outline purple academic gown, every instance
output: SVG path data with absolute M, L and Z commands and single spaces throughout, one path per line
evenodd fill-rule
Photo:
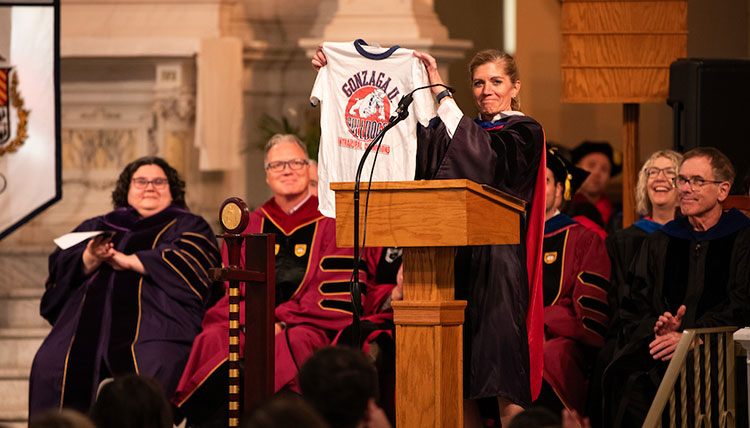
M 105 215 L 85 221 L 75 231 L 111 230 L 116 232 L 112 240 L 117 250 L 126 254 L 136 253 L 149 275 L 144 276 L 129 270 L 116 272 L 105 262 L 90 276 L 83 275 L 82 256 L 87 240 L 66 250 L 57 249 L 49 258 L 49 276 L 41 303 L 41 313 L 52 325 L 52 329 L 35 356 L 31 370 L 29 408 L 31 415 L 50 408 L 71 408 L 86 412 L 94 401 L 96 390 L 103 377 L 133 372 L 157 379 L 169 397 L 173 393 L 189 354 L 193 340 L 199 331 L 210 284 L 207 274 L 209 268 L 219 266 L 220 258 L 213 232 L 204 219 L 173 205 L 152 216 L 141 219 L 133 207 L 119 208 Z

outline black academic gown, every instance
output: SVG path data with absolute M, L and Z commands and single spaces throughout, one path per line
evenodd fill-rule
M 630 288 L 633 273 L 631 267 L 645 239 L 654 232 L 660 229 L 664 226 L 647 219 L 641 219 L 629 227 L 608 236 L 605 243 L 611 262 L 611 287 L 608 294 L 611 320 L 607 340 L 615 339 L 620 335 L 628 336 L 627 332 L 622 331 L 623 325 L 621 318 L 630 320 L 627 325 L 632 326 L 634 308 L 627 306 L 632 302 L 626 298 L 630 295 Z M 626 306 L 622 307 L 623 302 Z
M 457 250 L 455 269 L 456 299 L 468 300 L 464 328 L 464 394 L 468 399 L 501 396 L 526 408 L 531 402 L 530 371 L 529 340 L 527 333 L 527 314 L 530 302 L 526 244 L 527 224 L 522 220 L 520 245 L 462 247 Z M 416 179 L 467 179 L 492 186 L 528 202 L 527 213 L 531 213 L 538 171 L 544 151 L 544 137 L 542 128 L 535 120 L 525 116 L 510 116 L 492 129 L 486 130 L 464 115 L 451 140 L 444 125 L 438 118 L 433 119 L 428 127 L 418 127 L 418 147 Z M 541 383 L 541 363 L 537 380 Z M 535 208 L 543 210 L 543 202 Z M 541 283 L 538 296 L 541 302 Z
M 629 295 L 622 304 L 633 308 L 634 314 L 631 320 L 622 320 L 626 331 L 631 332 L 628 341 L 617 348 L 613 360 L 605 371 L 603 384 L 605 396 L 604 426 L 613 427 L 641 426 L 668 363 L 653 360 L 650 355 L 648 345 L 654 338 L 654 325 L 660 315 L 667 311 L 674 314 L 682 303 L 687 309 L 680 329 L 726 326 L 744 326 L 748 324 L 750 307 L 748 292 L 750 281 L 750 220 L 734 208 L 722 215 L 717 225 L 705 232 L 695 232 L 685 218 L 679 218 L 669 223 L 646 239 L 633 265 L 633 283 Z
M 648 219 L 641 219 L 627 228 L 619 230 L 606 238 L 605 243 L 611 264 L 610 287 L 608 293 L 608 298 L 610 322 L 604 344 L 598 354 L 591 372 L 591 378 L 586 413 L 594 427 L 602 426 L 602 414 L 603 398 L 601 382 L 604 370 L 611 361 L 617 347 L 625 344 L 629 335 L 623 329 L 621 318 L 633 319 L 634 308 L 627 308 L 629 302 L 625 297 L 629 295 L 632 278 L 631 266 L 646 238 L 655 231 L 661 229 L 663 225 Z M 624 299 L 626 306 L 621 306 Z M 633 326 L 632 321 L 627 324 Z

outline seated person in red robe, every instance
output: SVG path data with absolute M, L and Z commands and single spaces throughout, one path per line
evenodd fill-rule
M 543 246 L 543 268 L 544 326 L 545 332 L 543 378 L 542 390 L 534 405 L 542 405 L 558 412 L 564 408 L 582 413 L 585 406 L 589 370 L 593 362 L 597 348 L 602 346 L 608 321 L 607 291 L 609 287 L 610 264 L 603 240 L 598 235 L 559 211 L 564 199 L 568 200 L 588 174 L 570 163 L 550 149 L 547 153 L 545 216 L 545 226 Z
M 276 237 L 276 294 L 275 388 L 298 391 L 297 370 L 316 349 L 330 344 L 338 332 L 352 322 L 352 305 L 349 292 L 349 283 L 354 263 L 352 248 L 338 248 L 335 239 L 335 219 L 324 217 L 318 210 L 318 199 L 309 193 L 309 161 L 306 148 L 294 135 L 276 135 L 267 143 L 265 160 L 266 180 L 274 196 L 262 206 L 251 213 L 250 222 L 244 233 L 274 233 Z M 225 424 L 228 348 L 228 298 L 224 297 L 205 314 L 202 333 L 196 338 L 188 363 L 173 400 L 189 420 L 191 426 L 213 426 L 212 423 Z M 375 285 L 375 271 L 382 249 L 365 249 L 360 270 L 360 280 L 363 284 L 363 315 L 374 314 L 390 295 L 393 284 Z M 245 323 L 244 302 L 240 303 L 240 324 Z M 240 334 L 240 351 L 244 353 L 244 335 Z M 225 246 L 222 253 L 226 265 L 227 255 Z

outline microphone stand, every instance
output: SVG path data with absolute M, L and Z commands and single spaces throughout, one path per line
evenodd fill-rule
M 385 134 L 400 122 L 408 117 L 408 108 L 413 101 L 413 95 L 416 91 L 437 86 L 442 86 L 452 93 L 456 92 L 452 88 L 442 84 L 433 84 L 417 88 L 402 97 L 399 102 L 395 115 L 390 118 L 388 123 L 366 148 L 360 160 L 356 173 L 354 190 L 353 194 L 354 206 L 354 266 L 350 291 L 353 309 L 352 334 L 352 342 L 356 348 L 361 348 L 360 314 L 359 313 L 361 305 L 361 292 L 359 280 L 360 249 L 359 242 L 360 184 L 362 171 L 367 157 L 372 149 L 381 142 Z
M 360 314 L 359 313 L 361 305 L 361 292 L 359 280 L 360 251 L 359 244 L 360 190 L 360 184 L 362 171 L 367 157 L 371 151 L 377 144 L 381 143 L 383 138 L 386 133 L 400 122 L 408 117 L 408 108 L 413 100 L 412 92 L 401 98 L 395 115 L 390 118 L 389 122 L 370 144 L 366 148 L 364 153 L 360 160 L 355 177 L 355 183 L 353 195 L 354 205 L 354 259 L 353 278 L 350 288 L 353 310 L 352 333 L 352 342 L 356 348 L 361 348 Z

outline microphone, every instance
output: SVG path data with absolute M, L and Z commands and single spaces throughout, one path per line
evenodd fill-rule
M 416 91 L 426 89 L 433 87 L 440 86 L 446 88 L 451 94 L 456 92 L 453 88 L 442 84 L 433 84 L 425 86 L 416 88 L 407 94 L 402 97 L 399 102 L 397 107 L 396 114 L 391 117 L 389 121 L 391 123 L 395 123 L 403 120 L 407 118 L 409 114 L 408 109 L 410 105 L 413 101 L 413 95 Z
M 407 118 L 409 114 L 408 109 L 410 105 L 413 101 L 413 95 L 414 91 L 413 91 L 401 97 L 396 111 L 396 115 L 392 116 L 391 122 L 395 121 L 399 121 L 403 120 Z

